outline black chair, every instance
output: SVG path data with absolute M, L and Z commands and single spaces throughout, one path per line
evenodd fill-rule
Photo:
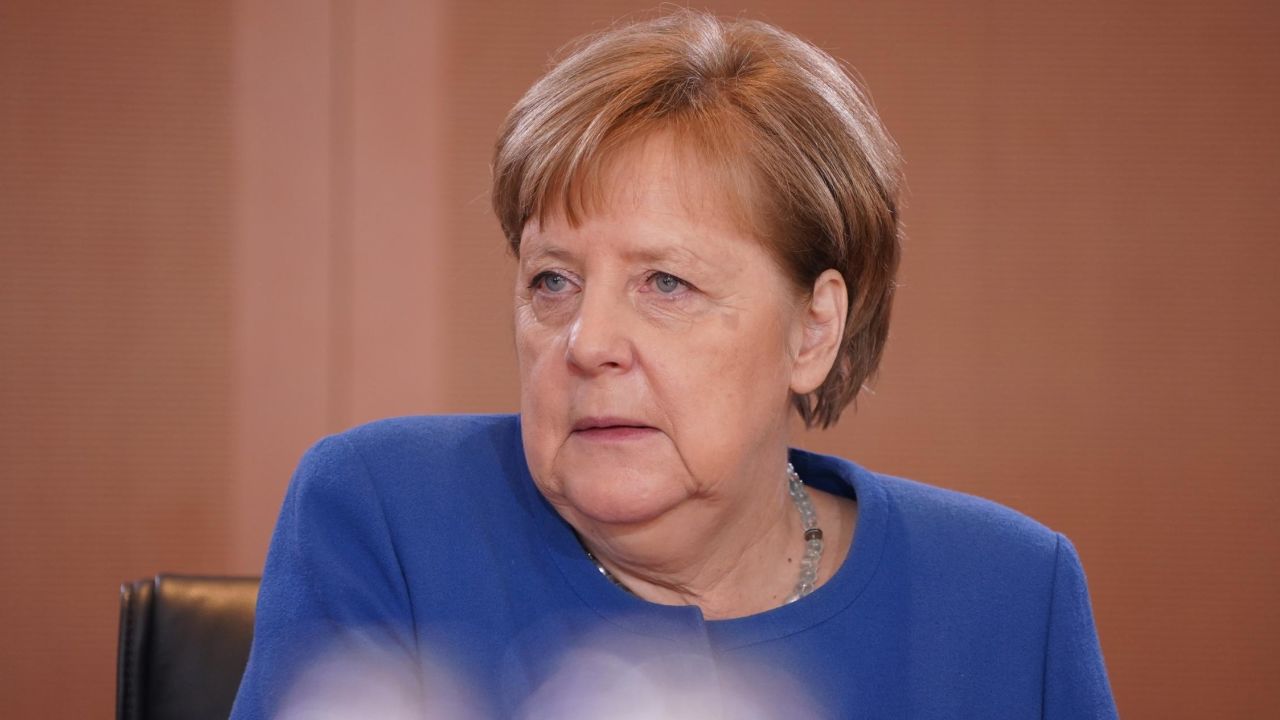
M 117 718 L 121 720 L 205 720 L 227 720 L 249 656 L 259 579 L 160 575 L 152 579 L 125 583 L 121 588 L 117 681 Z

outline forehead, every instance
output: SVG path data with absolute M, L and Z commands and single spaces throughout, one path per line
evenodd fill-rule
M 726 162 L 718 162 L 711 151 L 670 132 L 653 132 L 630 140 L 589 160 L 561 193 L 545 199 L 540 215 L 529 220 L 523 231 L 520 256 L 537 249 L 525 243 L 540 244 L 551 236 L 558 237 L 597 233 L 601 226 L 624 224 L 630 236 L 655 240 L 664 237 L 682 244 L 697 237 L 730 236 L 760 240 L 757 218 L 750 210 L 751 183 L 745 172 Z

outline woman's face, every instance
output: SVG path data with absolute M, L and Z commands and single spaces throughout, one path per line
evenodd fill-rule
M 803 303 L 764 247 L 740 227 L 725 200 L 679 152 L 667 135 L 658 135 L 618 151 L 601 173 L 601 202 L 574 228 L 561 216 L 551 216 L 543 226 L 532 220 L 523 232 L 515 298 L 515 336 L 521 379 L 523 439 L 532 476 L 542 492 L 572 524 L 632 524 L 656 519 L 692 497 L 733 504 L 763 482 L 781 485 L 794 360 L 803 335 Z

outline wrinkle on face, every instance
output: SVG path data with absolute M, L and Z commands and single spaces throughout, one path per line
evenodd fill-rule
M 691 172 L 684 154 L 659 137 L 620 152 L 601 172 L 603 202 L 574 224 L 558 213 L 527 223 L 521 241 L 515 300 L 516 332 L 527 455 L 536 483 L 571 523 L 595 516 L 653 518 L 690 499 L 737 503 L 766 463 L 760 453 L 784 453 L 790 363 L 789 339 L 798 318 L 793 290 L 762 242 L 745 229 L 722 188 L 714 184 L 715 174 Z M 663 433 L 643 453 L 629 454 L 627 449 L 576 445 L 570 428 L 577 415 L 602 412 L 636 415 Z M 608 367 L 575 367 L 571 362 L 575 325 L 587 317 L 596 342 L 607 343 L 619 361 Z M 549 298 L 528 286 L 544 270 L 574 278 L 574 293 Z M 668 273 L 690 284 L 689 295 L 673 300 L 644 285 L 652 272 Z

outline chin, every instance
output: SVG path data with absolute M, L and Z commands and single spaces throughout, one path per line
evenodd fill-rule
M 687 487 L 675 480 L 655 480 L 655 475 L 622 471 L 576 473 L 565 478 L 561 487 L 563 500 L 574 513 L 595 523 L 615 525 L 634 525 L 648 523 L 661 517 L 689 498 Z

